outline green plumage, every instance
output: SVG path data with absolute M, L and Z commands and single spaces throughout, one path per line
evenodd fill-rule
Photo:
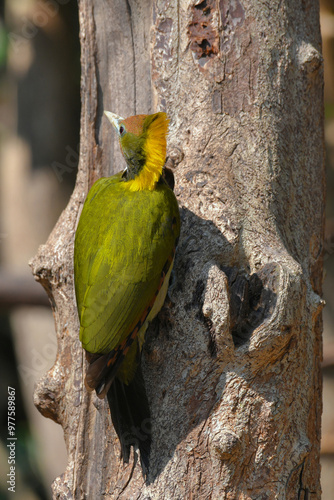
M 84 348 L 91 353 L 107 354 L 124 340 L 134 327 L 153 298 L 158 288 L 162 269 L 168 258 L 172 254 L 179 232 L 179 215 L 177 203 L 174 195 L 167 185 L 162 182 L 152 191 L 144 190 L 132 192 L 126 189 L 124 180 L 119 174 L 110 178 L 102 178 L 96 182 L 90 191 L 83 208 L 75 238 L 75 284 L 80 322 L 80 339 Z
M 180 231 L 180 221 L 178 205 L 174 194 L 161 175 L 165 158 L 168 121 L 164 113 L 131 117 L 125 120 L 108 112 L 109 117 L 119 134 L 121 148 L 128 165 L 127 171 L 108 178 L 101 178 L 92 187 L 84 204 L 75 237 L 74 258 L 75 287 L 80 325 L 80 340 L 86 352 L 89 363 L 85 380 L 87 389 L 94 390 L 100 398 L 108 396 L 112 420 L 120 441 L 124 461 L 128 461 L 131 447 L 140 448 L 143 471 L 147 472 L 148 468 L 151 439 L 147 426 L 150 421 L 150 412 L 140 365 L 140 353 L 148 323 L 159 312 L 165 298 L 176 246 Z

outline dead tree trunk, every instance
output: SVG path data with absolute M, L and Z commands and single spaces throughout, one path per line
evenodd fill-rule
M 47 290 L 54 310 L 59 352 L 53 369 L 37 384 L 34 401 L 41 412 L 62 425 L 69 455 L 66 472 L 53 483 L 54 498 L 147 498 L 284 499 L 320 498 L 319 453 L 321 402 L 321 298 L 324 189 L 323 154 L 323 79 L 318 5 L 316 0 L 220 0 L 79 0 L 82 53 L 82 108 L 80 166 L 75 192 L 46 245 L 42 246 L 32 264 L 34 274 Z M 110 422 L 107 404 L 86 393 L 83 383 L 84 358 L 78 337 L 78 325 L 73 286 L 73 242 L 78 216 L 88 190 L 98 177 L 119 171 L 123 164 L 116 139 L 103 116 L 103 108 L 125 116 L 165 109 L 171 119 L 168 164 L 173 166 L 182 219 L 182 232 L 175 265 L 175 283 L 170 293 L 173 304 L 151 329 L 143 357 L 144 371 L 153 420 L 153 444 L 150 476 L 145 484 L 139 467 L 121 465 L 119 444 Z

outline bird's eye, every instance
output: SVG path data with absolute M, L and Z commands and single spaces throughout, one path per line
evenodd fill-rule
M 120 126 L 119 131 L 119 132 L 121 136 L 125 133 L 125 129 L 124 126 Z

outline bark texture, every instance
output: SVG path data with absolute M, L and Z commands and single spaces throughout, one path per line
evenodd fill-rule
M 34 402 L 42 413 L 62 425 L 68 451 L 68 468 L 53 484 L 54 498 L 128 498 L 301 499 L 320 498 L 319 457 L 321 402 L 321 301 L 324 186 L 323 157 L 323 75 L 318 6 L 316 0 L 203 0 L 79 0 L 82 53 L 82 108 L 80 166 L 76 187 L 69 204 L 50 237 L 31 264 L 34 274 L 47 290 L 54 311 L 58 342 L 58 356 L 54 366 L 37 385 Z M 143 356 L 143 368 L 152 412 L 153 436 L 150 475 L 145 483 L 138 465 L 121 465 L 119 443 L 112 427 L 106 402 L 86 393 L 83 383 L 84 358 L 78 337 L 78 325 L 73 286 L 73 240 L 80 211 L 89 187 L 98 177 L 119 171 L 123 164 L 115 135 L 102 115 L 105 108 L 124 116 L 166 109 L 171 120 L 167 163 L 174 168 L 177 195 L 181 210 L 182 232 L 175 263 L 175 281 L 169 292 L 173 305 L 165 309 L 151 328 Z

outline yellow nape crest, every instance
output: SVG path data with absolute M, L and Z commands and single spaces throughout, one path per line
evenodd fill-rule
M 127 182 L 129 190 L 133 191 L 137 191 L 145 189 L 153 190 L 161 175 L 166 156 L 166 141 L 168 130 L 169 120 L 165 112 L 160 112 L 155 114 L 147 116 L 144 121 L 143 128 L 146 138 L 143 148 L 146 159 L 144 165 L 136 178 Z

